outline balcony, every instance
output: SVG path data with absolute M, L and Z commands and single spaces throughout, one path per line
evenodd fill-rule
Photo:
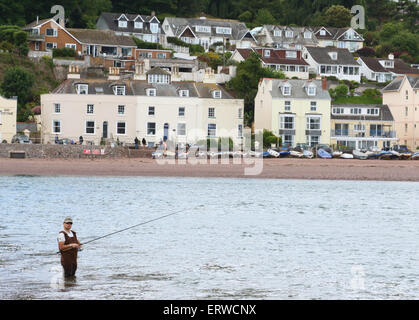
M 362 131 L 343 129 L 338 129 L 336 130 L 331 130 L 331 136 L 334 137 L 341 137 L 362 138 L 396 138 L 396 132 L 394 131 L 371 130 L 369 131 Z
M 28 41 L 45 41 L 45 34 L 32 33 L 28 33 L 27 37 Z

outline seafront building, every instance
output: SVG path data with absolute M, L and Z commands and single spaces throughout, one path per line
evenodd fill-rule
M 331 98 L 326 87 L 326 79 L 320 80 L 294 80 L 264 78 L 260 80 L 257 94 L 255 98 L 255 129 L 266 129 L 271 131 L 277 136 L 282 138 L 282 145 L 290 147 L 294 147 L 298 144 L 307 144 L 311 146 L 330 143 L 330 128 Z
M 242 143 L 244 104 L 243 99 L 236 99 L 224 86 L 217 84 L 210 73 L 203 82 L 183 81 L 176 81 L 176 75 L 156 67 L 145 73 L 139 73 L 131 78 L 124 78 L 115 73 L 106 78 L 98 78 L 80 79 L 79 75 L 73 74 L 50 94 L 41 95 L 42 119 L 42 138 L 44 143 L 53 143 L 55 137 L 72 139 L 78 142 L 79 136 L 83 136 L 84 141 L 96 144 L 111 141 L 118 141 L 126 143 L 133 143 L 136 136 L 141 140 L 145 138 L 148 145 L 152 146 L 166 140 L 177 143 L 192 144 L 209 138 L 230 137 L 236 145 Z
M 0 143 L 6 141 L 10 144 L 13 137 L 17 131 L 16 127 L 17 115 L 17 97 L 10 99 L 0 96 Z
M 399 139 L 399 143 L 406 145 L 413 151 L 419 147 L 419 76 L 405 76 L 401 77 L 396 77 L 392 82 L 382 89 L 383 99 L 383 103 L 388 106 L 394 118 L 395 126 L 395 130 Z
M 353 149 L 367 149 L 371 147 L 388 148 L 397 143 L 397 137 L 394 128 L 394 119 L 388 105 L 367 105 L 346 104 L 342 105 L 332 105 L 331 112 L 331 145 L 337 145 L 346 146 Z

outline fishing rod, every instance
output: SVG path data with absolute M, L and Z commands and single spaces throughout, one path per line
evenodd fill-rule
M 184 209 L 167 214 L 144 222 L 116 231 L 96 238 L 80 244 L 84 245 L 110 236 L 136 227 L 150 223 L 155 221 L 160 220 L 179 213 L 183 211 L 187 211 L 195 209 L 199 207 L 201 207 L 204 205 L 199 205 L 189 209 Z M 70 249 L 62 250 L 64 252 L 72 249 L 73 248 L 68 248 Z M 56 253 L 58 254 L 61 252 L 59 251 Z

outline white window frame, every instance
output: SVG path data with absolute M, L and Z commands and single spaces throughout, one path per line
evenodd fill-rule
M 310 111 L 313 112 L 317 112 L 317 102 L 315 101 L 310 101 Z
M 274 36 L 276 37 L 280 37 L 282 33 L 282 30 L 274 30 Z
M 306 118 L 306 130 L 321 130 L 321 116 L 315 115 L 308 115 Z M 318 128 L 312 128 L 310 127 L 314 124 L 310 123 L 311 118 L 312 119 L 318 119 Z M 317 125 L 316 123 L 315 125 Z
M 45 47 L 47 51 L 50 51 L 56 48 L 57 48 L 57 43 L 55 42 L 46 42 Z M 52 44 L 52 48 L 48 48 L 48 44 Z
M 147 89 L 146 90 L 146 95 L 149 96 L 156 96 L 156 89 L 154 88 L 149 88 Z
M 128 21 L 124 20 L 118 20 L 118 28 L 127 28 L 128 26 Z
M 118 105 L 117 108 L 117 114 L 120 115 L 125 115 L 125 105 Z
M 189 90 L 179 90 L 179 96 L 182 97 L 189 97 Z
M 286 53 L 286 58 L 289 59 L 296 59 L 297 57 L 297 52 L 295 51 L 291 51 L 287 50 Z
M 202 26 L 199 25 L 195 26 L 195 28 L 196 32 L 207 33 L 211 33 L 211 27 L 209 26 Z
M 227 27 L 216 27 L 216 33 L 219 34 L 226 34 L 231 35 L 232 33 L 232 32 L 231 28 Z
M 90 135 L 95 135 L 96 131 L 96 124 L 94 120 L 86 120 L 85 123 L 85 134 Z M 87 125 L 89 122 L 93 123 L 93 133 L 88 133 L 87 131 L 88 127 Z M 91 128 L 90 126 L 89 128 Z
M 314 86 L 308 86 L 307 89 L 307 94 L 310 96 L 315 96 L 316 94 L 316 87 Z
M 266 49 L 268 50 L 264 50 L 264 57 L 270 57 L 270 50 Z
M 295 128 L 295 115 L 287 114 L 280 114 L 280 120 L 279 129 L 282 130 L 294 130 Z M 290 127 L 289 128 L 290 123 L 289 121 L 287 122 L 284 120 L 287 118 L 292 118 L 292 123 L 291 121 L 292 126 Z
M 291 111 L 291 101 L 287 100 L 288 101 L 284 101 L 284 110 L 287 111 Z
M 291 87 L 288 83 L 287 85 L 282 86 L 282 94 L 285 96 L 290 96 L 291 94 Z
M 212 93 L 214 99 L 220 99 L 222 98 L 222 94 L 221 90 L 214 90 Z
M 61 104 L 57 103 L 54 103 L 54 114 L 60 114 L 61 112 Z
M 178 137 L 179 136 L 186 136 L 186 123 L 184 122 L 181 122 L 177 123 L 176 132 Z M 180 126 L 184 126 L 183 127 L 181 131 Z
M 186 108 L 184 107 L 179 107 L 178 110 L 178 117 L 184 117 L 186 112 Z M 181 111 L 182 109 L 182 113 Z
M 292 38 L 293 36 L 293 31 L 287 30 L 285 33 L 285 37 L 288 38 Z
M 87 104 L 86 110 L 86 114 L 89 115 L 94 115 L 94 104 Z
M 77 84 L 76 86 L 76 90 L 77 94 L 83 94 L 87 95 L 88 93 L 88 84 Z
M 61 124 L 61 120 L 52 120 L 52 133 L 55 134 L 60 134 L 62 133 Z M 59 124 L 58 129 L 59 127 L 59 131 L 54 130 L 58 127 L 54 125 L 56 124 L 54 123 L 58 123 Z
M 73 43 L 66 43 L 65 46 L 66 48 L 70 48 L 76 51 L 77 49 L 77 45 Z
M 121 95 L 125 96 L 126 92 L 126 87 L 123 85 L 116 85 L 112 87 L 114 88 L 113 89 L 114 95 Z M 122 92 L 121 90 L 122 88 Z
M 312 37 L 312 33 L 309 31 L 305 31 L 304 34 L 304 38 L 307 39 L 311 39 Z
M 134 28 L 137 29 L 142 29 L 143 27 L 143 22 L 139 22 L 135 21 L 134 24 Z
M 45 36 L 50 37 L 57 37 L 58 35 L 58 30 L 55 28 L 46 28 L 45 31 Z M 53 30 L 53 35 L 49 35 L 47 34 L 48 30 Z
M 238 124 L 238 128 L 237 126 L 238 132 L 237 137 L 240 138 L 244 137 L 243 136 L 243 124 Z
M 121 136 L 122 136 L 126 135 L 127 129 L 127 125 L 126 121 L 117 121 L 116 124 L 116 135 Z M 119 125 L 120 124 L 124 123 L 122 124 L 124 124 L 124 133 L 118 133 Z
M 215 107 L 209 107 L 208 110 L 208 118 L 216 118 L 216 112 Z
M 159 31 L 159 24 L 157 23 L 150 23 L 150 31 L 155 34 L 156 33 L 160 32 Z
M 217 137 L 217 125 L 214 123 L 208 123 L 207 130 L 207 136 L 210 137 Z M 210 134 L 210 133 L 214 133 L 215 134 Z M 210 128 L 211 125 L 211 130 Z
M 147 122 L 146 127 L 147 132 L 147 136 L 154 136 L 156 135 L 157 127 L 155 122 Z M 154 124 L 154 128 L 154 133 L 150 133 L 151 129 L 152 131 L 153 129 L 152 130 L 149 126 L 150 124 Z
M 238 119 L 243 119 L 243 108 L 238 108 Z
M 155 116 L 155 106 L 148 106 L 148 116 Z

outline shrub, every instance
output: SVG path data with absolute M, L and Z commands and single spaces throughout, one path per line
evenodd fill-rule
M 155 43 L 147 42 L 137 38 L 138 37 L 132 37 L 133 41 L 136 43 L 137 47 L 137 48 L 142 49 L 164 49 L 159 43 Z
M 349 90 L 347 86 L 343 84 L 339 84 L 334 90 L 336 98 L 337 97 L 347 97 L 348 93 Z
M 370 89 L 366 89 L 362 92 L 362 96 L 367 97 L 373 98 L 380 97 L 381 95 L 380 91 L 378 89 L 374 89 L 368 88 Z
M 263 132 L 263 146 L 266 150 L 266 148 L 270 148 L 272 144 L 278 144 L 280 138 L 279 138 L 272 133 L 274 132 L 264 129 Z
M 374 57 L 376 55 L 376 51 L 372 48 L 368 47 L 364 47 L 356 51 L 357 54 L 362 57 Z
M 59 57 L 76 57 L 76 55 L 77 55 L 75 50 L 71 48 L 63 48 L 57 49 L 59 48 L 54 48 L 53 51 L 53 56 L 54 58 Z

